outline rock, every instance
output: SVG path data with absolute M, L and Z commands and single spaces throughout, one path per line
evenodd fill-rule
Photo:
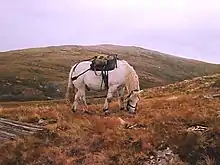
M 131 125 L 127 123 L 125 125 L 125 129 L 146 129 L 147 126 L 143 124 L 138 124 L 138 123 Z
M 150 159 L 143 164 L 147 165 L 168 165 L 172 163 L 175 163 L 173 164 L 180 162 L 180 159 L 178 155 L 174 154 L 170 148 L 168 146 L 167 148 L 163 150 L 158 150 L 154 152 L 156 153 L 154 153 L 156 156 L 151 155 L 149 158 Z
M 39 119 L 38 124 L 43 125 L 52 124 L 57 123 L 57 120 L 55 119 Z
M 52 98 L 51 97 L 47 97 L 48 100 L 52 100 Z
M 204 87 L 209 87 L 211 84 L 208 82 L 207 81 L 204 85 L 206 86 Z
M 209 99 L 220 98 L 220 94 L 215 94 L 211 95 L 204 95 L 204 98 Z
M 217 118 L 220 118 L 220 111 L 217 111 Z
M 172 96 L 166 99 L 167 100 L 171 100 L 169 101 L 173 100 L 177 100 L 179 98 L 176 96 Z
M 118 116 L 118 120 L 119 120 L 121 125 L 124 125 L 128 123 L 122 119 L 119 117 Z
M 208 99 L 212 99 L 214 98 L 210 95 L 204 95 L 204 98 Z
M 160 158 L 165 158 L 167 156 L 165 154 L 167 153 L 164 151 L 158 151 L 157 153 L 157 157 Z
M 187 132 L 193 132 L 202 133 L 208 130 L 208 127 L 207 126 L 203 126 L 198 125 L 190 127 L 187 129 Z
M 7 86 L 11 86 L 12 84 L 8 82 L 6 84 Z
M 41 119 L 39 119 L 38 124 L 42 124 L 41 125 L 45 123 L 45 120 Z
M 211 97 L 217 98 L 215 97 L 219 97 L 220 99 L 220 94 L 215 94 Z

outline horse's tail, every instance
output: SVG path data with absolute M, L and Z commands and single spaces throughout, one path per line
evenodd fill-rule
M 68 84 L 66 94 L 66 103 L 69 104 L 73 104 L 74 99 L 75 95 L 75 88 L 72 82 L 72 74 L 75 69 L 75 66 L 73 66 L 70 71 L 69 73 Z

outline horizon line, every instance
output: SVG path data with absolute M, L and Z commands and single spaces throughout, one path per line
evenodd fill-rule
M 146 48 L 145 46 L 135 45 L 118 44 L 108 43 L 102 43 L 98 44 L 58 44 L 44 45 L 32 47 L 24 47 L 1 50 L 0 49 L 0 53 L 4 53 L 14 51 L 18 51 L 30 49 L 36 49 L 45 48 L 54 47 L 71 46 L 80 46 L 84 47 L 91 46 L 114 46 L 129 47 L 133 47 L 140 48 L 151 51 L 157 52 L 168 56 L 172 56 L 185 59 L 188 60 L 192 60 L 202 62 L 213 64 L 220 65 L 220 63 L 214 62 L 215 61 L 210 61 L 198 59 L 185 57 L 180 55 L 178 55 L 163 51 L 156 49 Z

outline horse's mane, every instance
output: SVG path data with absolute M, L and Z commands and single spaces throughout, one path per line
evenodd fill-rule
M 128 92 L 131 92 L 133 90 L 140 90 L 139 83 L 139 78 L 134 68 L 126 62 L 123 63 L 125 64 L 127 69 L 126 76 L 126 87 Z

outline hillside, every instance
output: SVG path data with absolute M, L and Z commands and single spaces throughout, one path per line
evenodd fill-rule
M 118 105 L 115 101 L 111 105 L 111 114 L 108 116 L 104 116 L 102 110 L 102 104 L 94 104 L 91 99 L 92 105 L 88 106 L 92 114 L 86 114 L 79 111 L 73 114 L 70 108 L 62 103 L 56 103 L 50 102 L 46 105 L 40 103 L 31 105 L 24 105 L 20 103 L 15 107 L 2 107 L 0 110 L 0 117 L 36 124 L 48 129 L 48 132 L 36 134 L 35 136 L 27 136 L 19 138 L 16 140 L 5 140 L 0 143 L 0 150 L 5 152 L 0 153 L 0 164 L 27 164 L 36 165 L 40 164 L 69 165 L 80 165 L 84 164 L 107 165 L 135 165 L 151 165 L 155 164 L 168 165 L 214 165 L 220 164 L 220 81 L 220 74 L 214 74 L 216 75 L 200 77 L 164 86 L 144 90 L 140 104 L 138 106 L 137 114 L 134 116 L 118 109 Z M 13 136 L 13 129 L 8 129 Z
M 106 45 L 86 46 L 67 46 L 62 46 L 39 48 L 35 48 L 20 50 L 9 51 L 0 53 L 0 101 L 37 100 L 60 99 L 64 97 L 67 84 L 68 74 L 71 67 L 76 62 L 90 58 L 99 53 L 107 53 L 105 54 L 118 53 L 119 58 L 127 60 L 132 65 L 133 65 L 140 77 L 141 88 L 155 87 L 156 86 L 163 85 L 191 78 L 220 72 L 220 66 L 218 65 L 210 64 L 198 61 L 181 58 L 137 47 L 127 46 Z

